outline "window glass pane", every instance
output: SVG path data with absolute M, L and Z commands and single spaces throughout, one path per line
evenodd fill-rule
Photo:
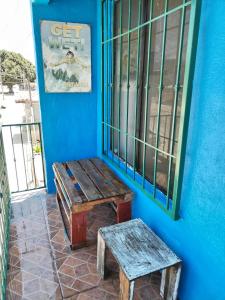
M 164 13 L 165 1 L 166 0 L 153 0 L 153 18 L 158 16 Z
M 155 150 L 150 147 L 147 145 L 146 144 L 145 161 L 145 175 L 148 180 L 152 183 L 153 183 L 154 177 L 154 164 Z
M 126 35 L 122 37 L 122 51 L 121 56 L 122 54 L 120 70 L 121 74 L 121 84 L 120 105 L 120 127 L 122 133 L 124 133 L 120 135 L 120 152 L 122 156 L 123 159 L 125 159 L 125 154 L 126 136 L 125 138 L 126 127 L 127 105 L 127 74 L 128 54 L 128 42 L 127 35 Z
M 172 132 L 172 125 L 174 106 L 174 102 L 176 79 L 178 61 L 179 41 L 180 36 L 181 16 L 181 12 L 180 10 L 176 12 L 169 15 L 167 19 L 167 23 L 166 42 L 165 51 L 164 74 L 164 86 L 162 94 L 162 101 L 160 117 L 160 130 L 159 147 L 160 149 L 169 153 L 170 149 L 171 136 Z
M 157 186 L 160 190 L 166 194 L 167 192 L 168 171 L 169 167 L 169 157 L 162 153 L 158 152 L 157 166 L 156 183 Z
M 113 106 L 114 110 L 114 126 L 118 128 L 119 128 L 119 116 L 118 118 L 119 112 L 119 106 L 120 88 L 120 44 L 120 38 L 114 40 L 114 82 L 113 86 L 114 88 L 113 92 L 114 96 Z
M 122 0 L 122 31 L 123 33 L 128 31 L 128 26 L 129 10 L 129 0 Z
M 185 64 L 186 60 L 187 44 L 188 35 L 189 29 L 190 11 L 190 7 L 188 7 L 186 8 L 185 19 L 185 25 L 184 34 L 183 43 L 182 56 L 181 71 L 180 80 L 180 84 L 183 85 L 184 78 Z
M 168 3 L 168 8 L 169 10 L 174 8 L 182 4 L 183 1 L 181 0 L 169 0 Z
M 115 36 L 119 35 L 120 31 L 120 1 L 116 1 L 114 5 L 114 22 L 113 20 L 114 26 L 114 36 Z
M 159 90 L 160 70 L 162 54 L 162 49 L 163 23 L 164 21 L 163 18 L 156 21 L 152 23 L 152 31 L 151 50 L 150 54 L 149 77 L 148 104 L 147 118 L 146 131 L 146 142 L 154 146 L 156 145 L 157 121 L 157 117 Z M 146 169 L 146 176 L 150 179 L 152 179 L 152 169 L 150 169 L 150 166 L 154 166 L 154 157 L 151 150 L 147 150 L 148 162 Z M 145 94 L 143 94 L 142 99 L 141 122 L 141 129 L 140 138 L 144 139 L 145 114 L 145 101 L 146 99 Z M 147 66 L 147 50 L 146 52 L 144 66 Z M 144 93 L 147 91 L 144 89 Z
M 131 12 L 131 28 L 137 27 L 138 26 L 139 16 L 139 2 L 141 5 L 141 10 L 143 9 L 143 5 L 142 0 L 131 0 L 132 9 Z M 141 14 L 142 16 L 142 13 Z

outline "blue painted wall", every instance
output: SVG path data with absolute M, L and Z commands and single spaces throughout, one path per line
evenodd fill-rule
M 98 50 L 97 39 L 97 0 L 85 0 L 81 1 L 73 0 L 53 0 L 48 5 L 32 3 L 32 7 L 34 34 L 36 53 L 36 59 L 37 73 L 40 97 L 44 150 L 46 164 L 47 184 L 48 192 L 54 192 L 55 189 L 53 180 L 52 163 L 56 161 L 60 161 L 96 156 L 97 142 L 97 72 L 99 72 L 97 61 Z M 92 42 L 92 93 L 45 93 L 41 45 L 40 28 L 40 20 L 51 20 L 84 23 L 90 24 L 91 28 Z
M 202 0 L 200 27 L 192 100 L 186 154 L 181 201 L 181 218 L 177 221 L 173 221 L 168 217 L 149 199 L 131 183 L 129 179 L 120 174 L 111 166 L 117 173 L 135 192 L 136 196 L 133 203 L 132 212 L 133 217 L 140 217 L 158 233 L 183 260 L 183 267 L 178 299 L 185 300 L 225 300 L 225 199 L 224 195 L 225 187 L 225 80 L 225 1 L 219 0 Z M 97 132 L 101 133 L 101 128 L 99 123 Z
M 225 17 L 225 2 L 221 0 L 202 0 L 202 4 L 199 39 L 198 44 L 189 127 L 181 202 L 181 218 L 177 221 L 173 221 L 162 212 L 159 208 L 120 173 L 117 174 L 134 190 L 136 195 L 132 207 L 133 217 L 140 217 L 158 233 L 183 260 L 183 267 L 179 295 L 180 300 L 225 300 L 224 284 L 225 280 L 225 210 L 224 190 L 225 186 L 225 124 Z M 101 157 L 101 114 L 100 33 L 100 1 L 95 0 L 71 1 L 56 0 L 46 7 L 33 5 L 38 72 L 42 111 L 42 117 L 49 188 L 52 191 L 52 182 L 51 163 L 56 160 L 74 159 L 97 154 Z M 39 19 L 56 19 L 61 20 L 90 22 L 92 26 L 93 93 L 89 95 L 72 94 L 68 95 L 48 95 L 44 94 L 39 25 Z

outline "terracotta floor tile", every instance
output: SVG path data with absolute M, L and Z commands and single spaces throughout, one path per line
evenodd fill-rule
M 71 287 L 68 287 L 62 284 L 61 285 L 61 290 L 63 298 L 64 300 L 64 298 L 68 298 L 78 294 L 79 292 Z
M 118 265 L 111 253 L 107 254 L 106 266 L 109 271 L 106 280 L 101 280 L 96 270 L 97 252 L 96 238 L 99 227 L 111 225 L 115 223 L 115 213 L 110 205 L 101 205 L 92 210 L 88 215 L 88 247 L 72 251 L 67 238 L 56 200 L 54 195 L 47 195 L 42 191 L 37 192 L 14 196 L 18 202 L 12 203 L 12 218 L 10 228 L 9 257 L 9 271 L 7 277 L 7 300 L 101 300 L 114 300 L 119 299 L 119 284 Z M 157 300 L 161 299 L 159 295 L 160 273 L 136 281 L 134 295 L 136 300 Z
M 86 282 L 82 281 L 78 279 L 73 283 L 72 287 L 80 292 L 93 288 L 93 285 L 90 284 Z
M 64 274 L 64 275 L 68 275 L 75 278 L 76 276 L 75 270 L 74 267 L 68 266 L 63 264 L 59 269 L 58 272 Z
M 85 263 L 76 267 L 75 268 L 75 273 L 77 277 L 79 277 L 89 274 L 89 269 L 87 263 Z
M 64 274 L 59 272 L 58 275 L 60 285 L 62 284 L 68 287 L 72 287 L 73 284 L 75 280 L 74 277 L 67 275 Z
M 97 274 L 89 274 L 84 276 L 83 276 L 79 278 L 81 280 L 91 284 L 95 286 L 97 286 L 99 284 L 100 280 L 100 276 Z

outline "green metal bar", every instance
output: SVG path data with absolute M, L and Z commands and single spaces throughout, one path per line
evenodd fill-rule
M 136 87 L 135 106 L 135 113 L 134 134 L 132 135 L 136 136 L 137 118 L 137 107 L 139 92 L 139 82 L 138 84 L 139 78 L 140 60 L 140 41 L 141 41 L 140 37 L 140 33 L 141 29 L 139 28 L 138 28 L 137 47 L 137 51 L 136 64 L 137 68 L 136 75 Z M 133 174 L 133 178 L 135 179 L 136 169 L 136 139 L 134 139 L 133 144 L 133 170 L 134 170 Z M 138 27 L 141 23 L 142 7 L 142 0 L 139 0 L 138 7 L 139 12 L 138 17 Z
M 191 0 L 189 1 L 188 1 L 183 5 L 183 4 L 176 7 L 170 10 L 169 10 L 165 13 L 149 20 L 143 23 L 139 26 L 137 26 L 128 31 L 115 36 L 112 39 L 116 39 L 126 35 L 129 33 L 136 31 L 138 28 L 142 28 L 150 24 L 148 23 L 152 23 L 162 18 L 183 8 L 184 5 L 186 7 L 190 5 L 192 5 L 191 4 L 193 0 Z M 103 41 L 103 44 L 106 43 L 110 42 L 111 39 L 106 39 L 108 40 Z M 194 0 L 195 1 L 197 0 Z
M 18 126 L 16 127 L 20 126 L 33 125 L 37 125 L 41 123 L 39 122 L 34 122 L 32 123 L 20 123 L 10 124 L 6 124 L 2 125 L 3 129 L 5 127 L 9 127 Z
M 105 103 L 104 86 L 104 73 L 105 75 L 104 68 L 105 63 L 104 50 L 104 46 L 103 42 L 104 38 L 104 1 L 102 1 L 101 6 L 101 44 L 101 56 L 102 60 L 101 73 L 101 88 L 102 106 L 102 121 L 104 122 L 105 120 L 105 108 L 104 101 Z M 104 124 L 103 122 L 102 125 L 102 154 L 104 153 L 105 137 L 105 131 Z
M 104 123 L 105 126 L 109 127 L 118 132 L 124 135 L 128 135 L 129 138 L 134 139 L 139 142 L 146 145 L 147 146 L 165 155 L 170 156 L 170 155 L 171 154 L 161 149 L 158 149 L 154 146 L 140 139 L 135 136 L 128 134 L 127 132 L 112 126 L 110 124 Z M 172 158 L 175 158 L 175 156 L 173 155 L 171 155 Z
M 9 129 L 10 127 L 10 132 L 12 147 L 13 153 L 13 157 L 15 169 L 16 178 L 17 186 L 17 190 L 19 190 L 18 176 L 17 169 L 15 154 L 14 144 L 13 139 L 12 132 L 12 128 L 10 125 Z
M 128 132 L 129 113 L 129 100 L 130 82 L 130 32 L 128 34 L 128 50 L 127 67 L 127 89 L 126 106 L 126 132 Z M 132 7 L 131 0 L 129 0 L 129 4 L 128 19 L 128 27 L 130 31 L 131 26 L 131 9 Z M 125 167 L 127 173 L 127 151 L 128 135 L 126 135 L 125 148 Z
M 185 24 L 185 14 L 186 10 L 183 6 L 181 18 L 180 32 L 179 47 L 177 61 L 177 65 L 176 80 L 174 90 L 175 94 L 174 97 L 173 110 L 171 135 L 170 148 L 170 154 L 174 153 L 173 152 L 174 146 L 174 139 L 176 124 L 177 103 L 178 99 L 179 92 L 180 72 L 181 68 L 182 56 L 183 43 L 183 39 Z M 169 161 L 168 175 L 167 188 L 167 201 L 166 206 L 168 210 L 169 208 L 169 201 L 171 174 L 172 163 L 172 159 L 170 156 Z M 183 0 L 183 3 L 185 3 L 185 0 Z
M 194 70 L 196 55 L 199 28 L 200 16 L 201 4 L 201 0 L 192 0 L 190 20 L 189 23 L 189 31 L 186 58 L 186 65 L 184 77 L 184 85 L 183 89 L 182 102 L 179 132 L 179 136 L 178 140 L 181 141 L 178 143 L 177 158 L 175 172 L 174 186 L 173 191 L 173 199 L 172 216 L 175 220 L 179 218 L 180 199 L 183 173 L 185 156 L 185 152 L 187 139 L 187 133 L 189 117 L 191 97 L 192 93 L 192 87 L 194 74 Z
M 118 128 L 120 128 L 120 120 L 121 104 L 120 106 L 121 101 L 122 83 L 122 71 L 121 73 L 122 67 L 122 54 L 123 50 L 122 41 L 122 15 L 123 9 L 122 4 L 122 0 L 120 0 L 120 60 L 119 67 L 120 71 L 119 80 L 119 90 L 118 107 Z M 120 133 L 119 131 L 118 138 L 118 155 L 120 158 Z
M 168 0 L 165 0 L 164 17 L 163 37 L 162 48 L 161 62 L 160 73 L 159 91 L 158 106 L 157 115 L 158 119 L 157 117 L 156 142 L 156 146 L 157 150 L 155 151 L 154 170 L 153 179 L 154 191 L 153 196 L 155 197 L 156 190 L 156 186 L 157 166 L 158 153 L 159 143 L 159 138 L 160 124 L 160 120 L 161 104 L 162 100 L 163 80 L 164 65 L 165 57 L 165 50 L 166 38 L 167 18 L 167 14 L 166 14 L 168 7 Z
M 35 168 L 34 159 L 33 144 L 31 129 L 31 126 L 28 126 L 29 130 L 31 145 L 32 160 L 33 169 L 34 173 L 34 179 L 35 189 L 37 186 L 36 175 Z
M 111 123 L 113 127 L 114 125 L 114 40 L 112 40 L 111 43 L 111 81 L 110 87 L 111 89 Z M 111 25 L 111 36 L 113 36 L 114 32 L 114 1 L 112 1 L 111 4 Z M 112 143 L 112 159 L 114 159 L 114 130 L 111 131 Z
M 42 133 L 40 124 L 39 122 L 38 127 L 40 139 L 41 156 L 42 160 L 42 170 L 43 174 L 44 186 L 45 188 L 46 184 L 45 170 L 44 161 L 43 151 L 42 138 Z
M 108 124 L 109 122 L 109 117 L 108 119 L 109 113 L 109 104 L 108 106 L 109 100 L 108 80 L 109 74 L 109 57 L 108 48 L 108 44 L 106 44 L 106 77 L 105 75 L 106 81 L 106 115 L 106 120 Z M 105 11 L 106 19 L 106 35 L 108 38 L 108 21 L 109 23 L 108 16 L 108 0 L 106 0 L 106 13 Z M 109 146 L 109 140 L 108 127 L 106 130 L 106 152 L 108 156 Z
M 19 126 L 20 130 L 20 134 L 22 149 L 23 158 L 24 166 L 25 176 L 26 182 L 26 186 L 28 190 L 27 174 L 26 167 L 25 157 L 24 152 L 24 143 L 22 134 L 21 125 Z
M 34 188 L 29 189 L 29 191 L 40 190 L 41 189 L 45 189 L 45 185 L 44 185 L 42 186 L 41 186 Z M 23 190 L 18 191 L 20 192 L 14 191 L 10 192 L 13 194 L 16 194 L 28 191 L 25 189 Z
M 152 21 L 151 23 L 150 21 L 148 31 L 149 29 L 148 36 L 148 44 L 147 63 L 146 84 L 145 85 L 145 108 L 144 112 L 145 117 L 144 118 L 144 143 L 143 152 L 142 171 L 142 185 L 144 188 L 145 178 L 145 168 L 146 150 L 146 145 L 147 125 L 148 106 L 149 90 L 150 65 L 151 49 L 151 44 L 152 38 L 151 40 L 152 30 Z M 153 0 L 151 0 L 150 7 L 150 16 L 149 18 L 151 21 L 153 9 Z

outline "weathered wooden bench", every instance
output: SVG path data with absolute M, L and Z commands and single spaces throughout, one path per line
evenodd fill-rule
M 118 262 L 120 269 L 120 300 L 129 300 L 133 299 L 133 294 L 135 282 L 136 279 L 160 270 L 162 270 L 162 276 L 161 280 L 160 293 L 164 300 L 176 300 L 181 270 L 181 261 L 167 246 L 158 236 L 139 219 L 135 219 L 130 221 L 98 229 L 97 267 L 98 271 L 104 280 L 105 274 L 105 266 L 106 246 L 110 249 L 112 254 Z
M 78 248 L 84 246 L 87 242 L 86 238 L 87 226 L 87 213 L 95 206 L 104 203 L 113 203 L 116 211 L 117 219 L 117 223 L 129 220 L 131 216 L 131 207 L 132 193 L 129 189 L 101 160 L 97 158 L 87 159 L 53 164 L 53 169 L 55 176 L 55 181 L 57 192 L 57 198 L 67 233 L 71 243 L 71 248 Z

